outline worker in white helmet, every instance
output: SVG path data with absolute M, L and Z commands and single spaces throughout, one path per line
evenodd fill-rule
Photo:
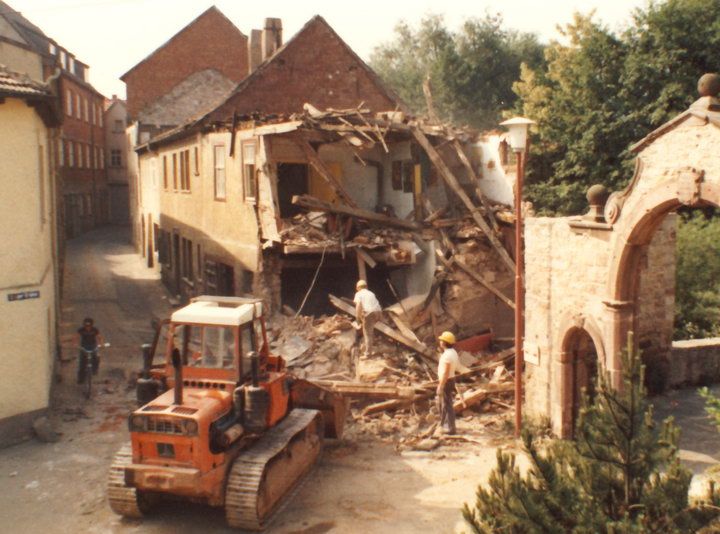
M 453 406 L 455 391 L 455 372 L 459 363 L 459 357 L 457 352 L 453 347 L 456 342 L 456 338 L 452 332 L 445 331 L 438 337 L 440 349 L 443 351 L 440 357 L 438 367 L 437 405 L 440 416 L 440 426 L 444 434 L 456 434 L 455 415 Z
M 356 293 L 354 298 L 354 302 L 356 306 L 356 313 L 357 319 L 362 328 L 364 343 L 364 350 L 363 355 L 366 357 L 373 355 L 374 325 L 380 318 L 382 309 L 375 294 L 367 288 L 367 281 L 360 279 L 356 285 Z

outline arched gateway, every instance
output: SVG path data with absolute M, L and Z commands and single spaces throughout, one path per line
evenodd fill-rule
M 675 220 L 672 212 L 681 206 L 720 206 L 720 102 L 717 98 L 720 79 L 706 74 L 700 81 L 701 97 L 688 109 L 646 137 L 632 148 L 637 154 L 636 171 L 628 187 L 607 197 L 600 188 L 594 187 L 589 193 L 590 211 L 584 217 L 564 218 L 528 218 L 525 229 L 526 255 L 526 305 L 525 352 L 526 414 L 550 417 L 553 430 L 560 437 L 571 437 L 577 412 L 577 389 L 586 378 L 579 366 L 591 364 L 590 353 L 597 355 L 597 368 L 608 370 L 614 383 L 620 383 L 620 355 L 629 331 L 633 330 L 645 354 L 662 369 L 669 356 L 673 324 L 675 247 Z

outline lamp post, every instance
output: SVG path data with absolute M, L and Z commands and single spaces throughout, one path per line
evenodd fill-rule
M 515 264 L 515 385 L 515 436 L 520 437 L 522 414 L 522 378 L 523 356 L 523 336 L 524 324 L 523 320 L 524 302 L 523 276 L 524 272 L 524 258 L 522 237 L 523 231 L 522 208 L 522 199 L 524 171 L 524 154 L 526 150 L 528 129 L 531 124 L 536 124 L 532 120 L 521 117 L 515 117 L 499 124 L 508 128 L 508 136 L 512 150 L 516 155 L 517 164 L 516 185 L 514 197 L 515 209 Z

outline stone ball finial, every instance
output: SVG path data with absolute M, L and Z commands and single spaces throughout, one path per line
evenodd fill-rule
M 590 206 L 598 206 L 603 207 L 607 200 L 609 195 L 609 192 L 605 186 L 601 184 L 595 184 L 589 188 L 587 192 L 586 197 Z
M 698 91 L 701 97 L 707 96 L 716 97 L 720 91 L 720 75 L 713 73 L 706 73 L 698 80 Z

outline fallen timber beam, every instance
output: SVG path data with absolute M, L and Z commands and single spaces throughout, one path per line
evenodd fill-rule
M 322 161 L 317 153 L 310 144 L 306 138 L 302 137 L 300 138 L 295 138 L 297 144 L 303 151 L 308 160 L 308 162 L 344 202 L 350 206 L 356 207 L 356 204 L 340 183 L 333 175 L 324 162 Z
M 465 192 L 454 175 L 435 148 L 430 142 L 425 134 L 415 127 L 412 127 L 411 132 L 417 141 L 425 151 L 436 168 L 447 184 L 455 193 L 466 206 L 473 218 L 480 228 L 485 234 L 493 247 L 513 274 L 515 271 L 515 264 L 502 244 L 497 237 L 492 229 L 480 214 L 478 209 Z
M 453 403 L 453 408 L 456 413 L 459 413 L 485 400 L 494 394 L 510 392 L 514 390 L 514 385 L 512 381 L 507 383 L 499 384 L 492 384 L 466 392 L 461 398 Z
M 415 395 L 412 387 L 405 387 L 392 385 L 374 384 L 370 384 L 362 382 L 355 382 L 309 379 L 308 381 L 324 389 L 349 397 L 361 399 L 398 399 L 409 400 L 413 399 Z
M 514 310 L 515 306 L 514 302 L 493 285 L 479 273 L 471 268 L 466 264 L 453 256 L 449 260 L 445 258 L 439 250 L 436 251 L 439 260 L 448 268 L 452 268 L 452 265 L 456 265 L 468 274 L 472 278 L 485 287 L 509 307 Z
M 460 160 L 463 164 L 470 176 L 477 185 L 476 192 L 484 208 L 492 226 L 495 231 L 499 233 L 499 226 L 493 212 L 492 207 L 480 188 L 479 186 L 480 180 L 478 176 L 477 176 L 458 139 L 453 139 L 453 146 Z
M 292 199 L 292 203 L 312 210 L 316 210 L 347 215 L 366 220 L 387 226 L 395 227 L 411 231 L 417 230 L 421 227 L 416 223 L 412 221 L 403 220 L 355 207 L 351 207 L 343 204 L 332 204 L 318 199 L 309 195 L 295 195 Z
M 406 346 L 420 354 L 426 361 L 435 364 L 437 363 L 437 357 L 432 350 L 423 344 L 407 338 L 403 335 L 381 322 L 377 322 L 374 328 L 388 337 Z M 335 307 L 353 317 L 356 318 L 356 311 L 354 307 L 334 295 L 328 295 L 331 302 Z

